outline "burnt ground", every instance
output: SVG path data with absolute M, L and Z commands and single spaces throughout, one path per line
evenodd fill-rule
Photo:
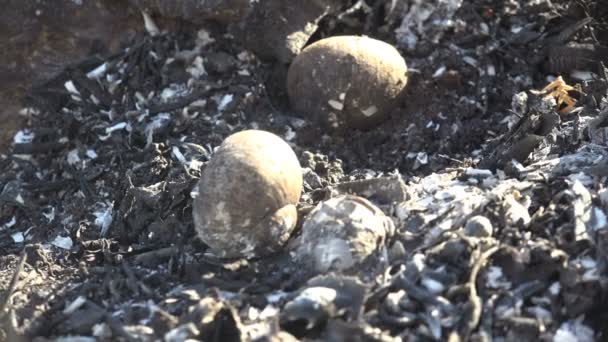
M 551 155 L 563 156 L 595 142 L 574 131 L 606 107 L 605 49 L 608 44 L 608 7 L 600 1 L 515 1 L 469 0 L 453 12 L 444 1 L 431 19 L 421 22 L 415 45 L 401 19 L 407 14 L 412 22 L 421 14 L 397 1 L 394 10 L 378 6 L 324 18 L 313 40 L 336 34 L 366 34 L 394 44 L 406 59 L 411 74 L 405 98 L 386 123 L 367 131 L 353 131 L 342 137 L 326 135 L 313 124 L 290 110 L 285 91 L 286 66 L 261 60 L 241 47 L 216 24 L 153 36 L 139 36 L 126 51 L 94 65 L 76 65 L 30 94 L 26 123 L 9 154 L 0 158 L 0 292 L 3 306 L 1 326 L 8 340 L 70 336 L 94 336 L 100 340 L 185 340 L 236 340 L 285 331 L 304 339 L 349 340 L 358 335 L 370 340 L 390 340 L 390 336 L 414 340 L 481 339 L 488 334 L 512 340 L 551 340 L 572 331 L 580 340 L 605 338 L 606 296 L 602 246 L 572 237 L 577 216 L 568 175 L 537 182 L 529 189 L 528 222 L 509 221 L 502 200 L 493 199 L 480 210 L 494 223 L 496 251 L 464 237 L 425 248 L 415 244 L 404 224 L 389 245 L 391 259 L 383 270 L 359 276 L 360 280 L 333 275 L 351 301 L 360 300 L 358 315 L 330 309 L 292 319 L 284 315 L 285 304 L 305 286 L 294 265 L 284 265 L 284 256 L 223 264 L 205 254 L 206 247 L 195 238 L 190 193 L 216 146 L 231 133 L 252 127 L 273 132 L 290 142 L 304 167 L 310 168 L 300 206 L 303 212 L 332 193 L 330 188 L 342 182 L 380 177 L 399 172 L 409 187 L 437 174 L 445 174 L 472 167 L 486 168 L 499 175 L 513 176 L 510 160 L 516 158 L 522 168 L 534 163 L 532 150 L 521 131 L 526 129 L 541 140 L 551 135 Z M 512 102 L 515 94 L 543 88 L 558 75 L 582 91 L 571 92 L 581 110 L 560 116 L 548 131 L 534 128 L 539 119 L 532 110 L 519 112 Z M 443 290 L 404 276 L 400 269 L 421 255 L 433 266 L 435 282 L 447 284 Z M 603 169 L 591 173 L 590 201 L 602 210 Z M 485 284 L 476 278 L 485 262 L 503 270 L 498 286 Z M 591 262 L 598 267 L 593 278 L 576 273 Z M 466 288 L 477 284 L 480 303 L 467 299 Z M 438 216 L 419 227 L 421 231 L 442 218 Z M 387 209 L 399 227 L 400 219 L 393 209 Z M 19 280 L 8 290 L 14 274 Z M 352 288 L 365 288 L 364 296 Z M 474 311 L 483 309 L 482 319 Z

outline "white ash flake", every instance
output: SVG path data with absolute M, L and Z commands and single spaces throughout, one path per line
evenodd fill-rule
M 428 277 L 426 277 L 421 280 L 421 284 L 428 290 L 433 294 L 437 294 L 441 293 L 445 290 L 445 286 L 441 283 L 440 282 Z
M 18 113 L 22 116 L 29 116 L 36 115 L 40 114 L 40 110 L 36 108 L 30 107 L 25 107 L 21 109 L 20 109 Z
M 79 151 L 78 149 L 74 149 L 69 151 L 66 157 L 68 164 L 73 165 L 80 162 L 81 160 L 79 156 Z
M 519 26 L 515 26 L 515 25 L 511 27 L 510 31 L 515 34 L 519 33 L 523 28 L 524 27 Z
M 574 70 L 570 73 L 571 78 L 582 81 L 588 81 L 593 80 L 596 76 L 596 74 L 590 71 Z
M 259 309 L 252 307 L 250 307 L 248 314 L 249 314 L 249 318 L 254 321 L 257 320 L 266 320 L 270 318 L 275 317 L 277 316 L 279 312 L 278 308 L 275 307 L 271 305 L 267 305 L 264 309 L 260 311 Z
M 204 47 L 215 42 L 215 39 L 211 37 L 210 33 L 207 31 L 203 29 L 202 29 L 197 32 L 197 39 L 196 44 L 199 46 Z
M 232 94 L 226 94 L 219 100 L 218 105 L 218 110 L 220 111 L 224 111 L 229 104 L 233 101 L 234 95 Z
M 146 98 L 141 92 L 138 91 L 134 94 L 137 100 L 136 106 L 138 110 L 141 110 L 141 106 L 146 104 L 147 103 L 147 99 Z M 173 95 L 172 93 L 171 95 Z
M 294 141 L 292 140 L 296 137 L 296 133 L 291 127 L 287 126 L 286 129 L 286 131 L 284 135 L 285 140 L 290 141 Z
M 190 197 L 193 199 L 197 198 L 200 193 L 199 194 L 198 188 L 196 185 L 190 193 Z
M 490 65 L 487 66 L 487 72 L 488 76 L 492 77 L 496 76 L 496 71 L 495 66 L 490 64 Z
M 172 154 L 180 163 L 185 164 L 188 162 L 177 146 L 173 146 L 172 149 Z
M 159 34 L 160 30 L 154 21 L 150 14 L 145 11 L 141 11 L 142 16 L 144 21 L 144 26 L 146 30 L 150 36 L 155 36 Z
M 477 67 L 478 65 L 478 61 L 472 57 L 468 56 L 464 56 L 463 59 L 463 61 L 473 67 Z
M 87 149 L 85 153 L 87 157 L 89 157 L 91 159 L 96 159 L 98 156 L 95 150 L 91 149 Z
M 189 169 L 196 170 L 200 170 L 203 164 L 203 162 L 195 159 L 192 159 L 188 160 L 177 146 L 173 146 L 172 149 L 172 156 L 176 158 L 181 164 L 186 165 Z
M 17 232 L 12 234 L 11 235 L 12 240 L 13 238 L 14 243 L 22 243 L 25 241 L 25 237 L 23 232 Z
M 203 62 L 204 62 L 202 57 L 200 56 L 196 56 L 198 57 L 195 57 L 192 63 L 186 70 L 193 78 L 198 79 L 207 74 L 207 72 L 204 66 Z
M 107 323 L 96 323 L 92 328 L 92 332 L 93 336 L 97 338 L 95 341 L 102 340 L 110 340 L 112 336 L 112 331 L 110 327 Z
M 200 108 L 204 108 L 207 104 L 207 100 L 205 99 L 198 99 L 190 104 L 189 107 Z
M 400 290 L 396 292 L 392 292 L 387 295 L 386 301 L 392 305 L 397 306 L 398 304 L 406 294 L 404 290 Z
M 90 79 L 98 79 L 102 77 L 106 74 L 107 70 L 107 64 L 105 61 L 104 63 L 100 65 L 86 74 L 86 76 Z
M 341 111 L 344 107 L 344 103 L 340 101 L 331 99 L 329 100 L 328 101 L 328 105 L 334 109 Z
M 160 59 L 160 58 L 157 53 L 153 51 L 149 51 L 148 53 L 155 61 L 159 61 Z
M 419 164 L 424 165 L 426 165 L 428 162 L 428 154 L 425 152 L 420 152 L 416 154 L 416 160 Z
M 99 139 L 103 141 L 107 140 L 111 135 L 114 131 L 125 130 L 129 131 L 131 130 L 130 125 L 126 122 L 120 122 L 106 128 L 105 131 L 106 135 L 104 136 L 98 136 Z
M 378 109 L 375 105 L 373 105 L 365 109 L 362 109 L 361 111 L 366 117 L 370 117 L 377 113 Z
M 246 69 L 241 69 L 237 71 L 237 74 L 241 76 L 251 76 L 251 73 Z
M 80 93 L 77 89 L 72 80 L 69 80 L 64 83 L 64 85 L 65 89 L 70 93 L 74 95 L 80 95 Z
M 592 329 L 583 323 L 583 316 L 574 320 L 572 320 L 562 323 L 556 332 L 553 338 L 553 342 L 595 342 L 594 332 Z
M 10 221 L 6 222 L 2 227 L 2 229 L 7 229 L 15 225 L 16 223 L 16 218 L 17 217 L 13 216 Z
M 578 241 L 589 238 L 586 225 L 590 218 L 592 212 L 587 208 L 590 208 L 591 202 L 591 195 L 585 186 L 580 181 L 576 180 L 572 183 L 571 189 L 572 193 L 577 197 L 572 204 L 573 208 L 573 213 L 575 217 L 575 239 Z
M 190 92 L 186 85 L 180 84 L 181 85 L 173 84 L 168 87 L 163 89 L 161 92 L 160 96 L 162 101 L 166 103 L 166 102 L 170 102 L 173 98 L 177 97 L 181 97 L 186 95 Z M 145 102 L 146 100 L 142 95 L 142 101 L 140 102 Z
M 163 128 L 171 119 L 171 115 L 167 113 L 160 113 L 152 118 L 150 123 L 146 125 L 145 131 L 147 139 L 147 146 L 149 146 L 153 143 L 154 139 L 154 132 L 159 129 Z
M 78 296 L 77 298 L 67 305 L 65 309 L 63 310 L 63 314 L 70 315 L 76 311 L 80 308 L 86 303 L 87 299 L 83 296 Z
M 595 232 L 595 231 L 608 228 L 608 219 L 606 215 L 602 209 L 594 206 L 592 210 L 590 219 L 587 223 L 587 228 Z
M 288 297 L 289 295 L 288 293 L 280 290 L 278 290 L 267 295 L 266 298 L 269 304 L 274 304 L 278 303 Z
M 66 250 L 71 250 L 73 246 L 73 242 L 71 238 L 68 236 L 67 237 L 61 236 L 56 236 L 54 240 L 52 242 L 51 240 L 51 245 Z
M 49 210 L 43 210 L 42 213 L 49 223 L 53 221 L 55 217 L 55 208 L 51 206 Z
M 107 233 L 109 229 L 113 219 L 113 203 L 105 202 L 99 202 L 95 204 L 96 209 L 92 214 L 96 217 L 94 222 L 96 226 L 100 228 L 100 236 L 104 237 Z
M 35 136 L 35 133 L 27 129 L 23 129 L 25 130 L 19 130 L 15 135 L 13 139 L 13 143 L 16 144 L 23 144 L 30 143 L 34 140 Z
M 250 61 L 254 58 L 252 54 L 247 51 L 243 51 L 237 54 L 237 58 L 239 61 L 246 62 Z
M 518 201 L 513 194 L 509 194 L 505 196 L 504 204 L 503 205 L 505 209 L 505 218 L 508 224 L 518 224 L 520 221 L 523 225 L 527 225 L 530 223 L 531 219 L 527 206 Z
M 490 33 L 490 30 L 488 25 L 484 22 L 481 23 L 479 28 L 482 34 L 487 35 L 491 34 Z
M 577 260 L 581 266 L 582 266 L 586 269 L 592 269 L 597 267 L 597 263 L 595 260 L 588 256 L 586 256 L 581 258 L 580 258 Z
M 486 276 L 487 276 L 487 282 L 489 287 L 496 289 L 510 289 L 512 285 L 511 282 L 507 281 L 503 273 L 501 268 L 497 266 L 489 266 L 488 269 Z
M 425 255 L 421 253 L 416 253 L 412 258 L 413 265 L 414 265 L 419 272 L 423 271 L 426 266 L 425 261 L 426 257 Z
M 558 282 L 553 282 L 549 287 L 549 293 L 554 296 L 555 296 L 559 295 L 561 288 L 561 284 Z
M 585 256 L 572 261 L 576 264 L 581 266 L 585 271 L 580 279 L 583 281 L 596 281 L 600 279 L 600 272 L 597 266 L 597 262 L 589 256 Z
M 438 78 L 442 76 L 445 72 L 447 69 L 447 67 L 443 65 L 438 68 L 437 69 L 432 76 L 434 78 Z
M 100 103 L 100 102 L 94 95 L 90 95 L 90 97 L 89 97 L 94 104 L 99 105 Z

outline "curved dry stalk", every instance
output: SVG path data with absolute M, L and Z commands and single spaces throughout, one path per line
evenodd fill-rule
M 482 305 L 482 301 L 477 292 L 476 283 L 478 274 L 481 269 L 489 258 L 501 248 L 498 245 L 490 248 L 482 254 L 479 257 L 475 262 L 471 271 L 467 285 L 469 289 L 469 301 L 471 305 L 471 315 L 470 319 L 467 323 L 462 338 L 463 341 L 468 341 L 471 333 L 476 329 L 479 324 L 483 309 Z
M 0 305 L 0 319 L 5 315 L 6 311 L 9 306 L 10 300 L 15 289 L 16 289 L 19 279 L 19 277 L 22 271 L 27 258 L 27 254 L 25 249 L 21 253 L 20 259 L 14 274 L 13 275 L 11 282 Z

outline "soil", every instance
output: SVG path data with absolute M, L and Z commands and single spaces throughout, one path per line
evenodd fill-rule
M 398 29 L 405 13 L 399 1 L 393 10 L 383 1 L 370 1 L 370 11 L 361 8 L 324 18 L 309 43 L 327 36 L 343 34 L 365 34 L 394 44 L 406 59 L 410 72 L 406 96 L 387 121 L 367 130 L 353 130 L 341 136 L 331 136 L 290 108 L 285 89 L 286 64 L 260 60 L 236 42 L 221 25 L 209 23 L 203 30 L 189 26 L 156 36 L 139 34 L 129 48 L 105 61 L 105 70 L 97 76 L 87 78 L 91 65 L 75 65 L 29 97 L 20 139 L 0 161 L 0 298 L 13 294 L 0 323 L 6 337 L 43 340 L 66 336 L 94 336 L 99 340 L 221 340 L 249 340 L 255 322 L 264 322 L 276 337 L 280 329 L 302 339 L 345 340 L 357 334 L 375 341 L 400 336 L 414 340 L 445 340 L 452 330 L 463 340 L 481 336 L 482 329 L 467 331 L 445 322 L 440 339 L 427 323 L 398 324 L 379 314 L 389 290 L 377 281 L 373 272 L 360 277 L 345 291 L 349 294 L 363 282 L 368 294 L 362 316 L 335 315 L 309 330 L 304 323 L 260 318 L 266 307 L 283 311 L 286 303 L 307 281 L 281 256 L 223 264 L 206 253 L 206 246 L 197 239 L 193 228 L 191 191 L 216 147 L 231 133 L 252 128 L 272 131 L 290 143 L 304 167 L 310 168 L 299 208 L 302 216 L 340 183 L 400 174 L 407 185 L 433 174 L 471 166 L 507 147 L 521 117 L 512 106 L 514 94 L 544 87 L 560 74 L 568 85 L 579 84 L 583 93 L 572 92 L 584 112 L 561 116 L 561 127 L 575 124 L 580 117 L 597 115 L 606 99 L 606 79 L 585 82 L 571 76 L 576 68 L 602 75 L 608 43 L 608 7 L 601 1 L 526 1 L 473 0 L 464 2 L 452 15 L 449 26 L 421 37 L 414 48 L 403 42 Z M 598 323 L 605 320 L 605 289 L 592 282 L 586 290 L 576 286 L 577 295 L 594 294 L 584 300 L 574 296 L 551 308 L 554 320 L 541 327 L 532 319 L 489 324 L 493 335 L 516 338 L 507 332 L 512 326 L 522 340 L 550 339 L 563 324 L 578 317 L 594 329 L 595 338 L 606 338 Z M 524 238 L 506 227 L 500 209 L 484 208 L 500 233 L 495 237 L 515 250 L 528 240 L 553 238 L 540 228 Z M 531 214 L 540 206 L 557 205 L 552 225 L 570 224 L 566 208 L 559 217 L 561 203 L 553 203 L 555 194 L 567 188 L 564 182 L 556 181 L 536 189 Z M 550 253 L 535 251 L 529 258 L 541 260 L 547 276 L 538 281 L 546 291 L 560 277 L 553 272 L 561 263 Z M 448 267 L 464 268 L 456 282 L 464 284 L 475 265 L 443 263 Z M 592 252 L 589 246 L 568 246 L 566 258 Z M 559 155 L 576 150 L 583 142 L 569 140 L 560 145 Z M 502 250 L 493 263 L 507 265 L 511 255 Z M 493 171 L 505 169 L 498 158 L 483 167 Z M 504 272 L 513 279 L 531 270 L 528 262 L 522 271 Z M 405 244 L 404 260 L 413 257 L 415 249 Z M 19 280 L 10 293 L 9 284 L 16 273 Z M 410 310 L 424 316 L 424 305 Z M 269 300 L 271 294 L 285 294 L 277 301 Z M 492 299 L 482 292 L 484 308 Z M 18 268 L 20 255 L 25 255 L 25 264 Z M 438 260 L 450 259 L 439 252 Z M 188 53 L 198 46 L 200 54 Z M 557 129 L 558 140 L 566 134 Z M 393 270 L 389 265 L 379 273 Z

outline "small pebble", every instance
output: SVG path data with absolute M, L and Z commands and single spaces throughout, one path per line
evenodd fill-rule
M 213 73 L 220 74 L 226 73 L 235 69 L 237 63 L 235 58 L 227 53 L 223 52 L 213 52 L 206 56 L 204 64 L 205 69 Z
M 477 237 L 491 237 L 493 233 L 493 228 L 492 224 L 489 219 L 484 216 L 479 215 L 470 218 L 467 222 L 465 226 L 465 232 L 468 236 Z

